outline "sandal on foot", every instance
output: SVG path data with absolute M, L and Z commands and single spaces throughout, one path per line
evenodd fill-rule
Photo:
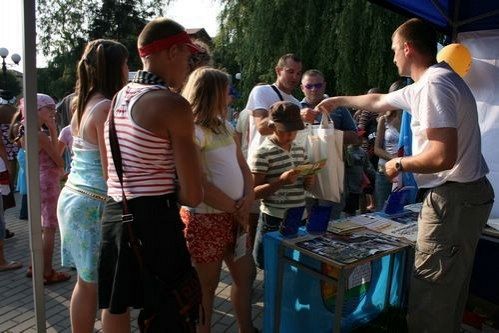
M 32 268 L 31 264 L 28 268 L 27 272 L 26 273 L 26 277 L 28 278 L 32 278 Z
M 64 272 L 58 272 L 54 270 L 52 270 L 49 276 L 44 276 L 44 285 L 49 285 L 57 283 L 64 282 L 70 279 L 71 277 L 71 275 Z
M 6 264 L 0 266 L 0 272 L 5 271 L 13 270 L 18 269 L 22 267 L 22 263 L 21 262 L 13 261 L 8 261 L 10 262 L 6 262 Z

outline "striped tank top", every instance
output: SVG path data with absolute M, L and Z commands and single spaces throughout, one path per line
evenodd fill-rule
M 127 199 L 144 196 L 157 196 L 175 192 L 175 183 L 176 173 L 173 153 L 170 141 L 160 137 L 148 130 L 140 126 L 132 119 L 131 110 L 136 101 L 147 92 L 166 88 L 160 85 L 145 85 L 134 83 L 130 83 L 117 93 L 115 105 L 113 109 L 115 125 L 123 163 L 123 186 Z M 122 201 L 121 185 L 114 166 L 109 141 L 109 122 L 105 124 L 105 139 L 107 152 L 108 170 L 108 194 L 116 201 Z

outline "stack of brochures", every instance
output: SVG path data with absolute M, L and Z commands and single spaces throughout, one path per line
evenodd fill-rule
M 386 235 L 400 238 L 405 241 L 415 243 L 417 236 L 417 221 L 418 213 L 410 210 L 404 210 L 403 212 L 395 215 L 389 216 L 388 215 L 382 216 L 378 213 L 374 214 L 363 214 L 332 222 L 328 225 L 328 231 L 342 235 L 352 233 L 363 228 L 378 232 Z

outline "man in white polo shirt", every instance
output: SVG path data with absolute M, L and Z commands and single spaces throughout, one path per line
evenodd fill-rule
M 386 163 L 386 174 L 394 180 L 401 171 L 413 172 L 419 187 L 427 190 L 419 218 L 414 270 L 409 297 L 408 324 L 409 332 L 458 332 L 465 306 L 476 247 L 482 230 L 489 216 L 494 199 L 493 189 L 485 176 L 489 171 L 481 152 L 481 137 L 478 121 L 476 102 L 468 86 L 446 63 L 436 64 L 436 33 L 430 26 L 418 19 L 411 19 L 397 28 L 392 37 L 392 49 L 394 53 L 394 62 L 401 76 L 410 76 L 415 83 L 392 93 L 333 97 L 322 102 L 318 107 L 330 109 L 340 105 L 381 112 L 396 108 L 409 110 L 412 114 L 413 156 L 392 159 Z
M 300 106 L 300 101 L 292 95 L 293 91 L 300 83 L 302 72 L 302 60 L 294 54 L 290 53 L 281 56 L 275 68 L 276 76 L 276 82 L 272 84 L 260 84 L 254 87 L 250 93 L 245 109 L 249 111 L 251 115 L 250 119 L 249 136 L 248 159 L 252 156 L 253 152 L 258 148 L 263 141 L 265 135 L 269 135 L 273 133 L 271 129 L 267 125 L 270 106 L 276 102 L 283 101 L 288 101 Z M 301 116 L 304 121 L 312 122 L 316 113 L 310 110 L 303 110 Z

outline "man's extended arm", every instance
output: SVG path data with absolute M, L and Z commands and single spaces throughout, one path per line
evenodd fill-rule
M 332 97 L 325 99 L 318 104 L 315 109 L 322 111 L 326 111 L 335 109 L 341 106 L 346 107 L 358 109 L 362 109 L 376 112 L 381 113 L 394 109 L 394 107 L 387 102 L 385 98 L 386 94 L 365 94 L 367 95 L 351 96 L 338 96 Z

